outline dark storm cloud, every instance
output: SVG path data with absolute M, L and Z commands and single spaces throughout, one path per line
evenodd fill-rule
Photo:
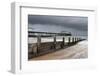
M 32 28 L 36 29 L 40 27 L 41 30 L 42 29 L 43 30 L 46 29 L 50 30 L 48 29 L 51 27 L 53 28 L 51 29 L 52 31 L 56 29 L 58 32 L 57 28 L 61 31 L 59 28 L 60 28 L 65 31 L 65 29 L 69 31 L 71 31 L 67 29 L 69 28 L 70 29 L 76 30 L 76 32 L 77 32 L 81 31 L 80 32 L 85 34 L 83 35 L 87 35 L 87 31 L 88 19 L 87 17 L 73 16 L 52 16 L 48 15 L 50 16 L 44 15 L 29 15 L 28 18 L 28 24 L 32 26 L 30 27 L 34 27 Z M 43 28 L 45 29 L 43 29 L 41 28 L 43 27 Z M 36 25 L 37 24 L 39 25 Z
M 80 30 L 87 30 L 87 20 L 88 22 L 87 17 L 80 17 L 68 16 L 64 17 L 66 16 L 53 16 L 39 15 L 30 15 L 29 14 L 28 19 L 29 24 L 49 24 L 54 25 L 54 24 L 58 26 L 59 25 L 61 25 L 65 27 L 69 27 Z

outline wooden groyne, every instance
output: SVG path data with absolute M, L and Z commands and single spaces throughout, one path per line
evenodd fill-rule
M 67 48 L 61 49 L 58 51 L 57 51 L 43 55 L 36 57 L 35 57 L 29 60 L 31 61 L 36 60 L 34 61 L 41 60 L 56 60 L 69 59 L 83 59 L 88 58 L 88 41 L 86 40 L 79 42 L 75 45 Z
M 69 47 L 73 45 L 74 45 L 80 41 L 85 40 L 77 37 L 71 37 L 71 33 L 54 33 L 40 32 L 29 32 L 28 38 L 29 37 L 36 37 L 37 39 L 37 43 L 34 43 L 28 44 L 28 59 L 29 59 L 39 56 L 52 52 L 57 51 L 60 49 L 65 49 L 63 48 Z M 53 42 L 41 42 L 41 37 L 53 37 Z M 66 38 L 64 37 L 62 37 L 62 41 L 57 41 L 56 37 L 58 36 L 68 36 L 68 42 L 65 42 Z M 30 34 L 31 33 L 33 34 Z

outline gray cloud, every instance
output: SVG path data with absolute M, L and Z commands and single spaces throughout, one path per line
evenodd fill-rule
M 29 14 L 28 19 L 29 28 L 31 28 L 35 31 L 39 31 L 54 32 L 59 32 L 64 31 L 73 32 L 71 33 L 76 34 L 77 33 L 79 35 L 87 35 L 87 32 L 88 28 L 87 30 L 88 26 L 87 28 L 88 24 L 88 18 L 87 17 L 73 16 L 54 16 L 40 15 L 30 15 Z

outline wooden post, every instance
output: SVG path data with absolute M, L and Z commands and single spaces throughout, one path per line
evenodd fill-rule
M 37 45 L 40 45 L 41 43 L 41 36 L 38 36 L 37 39 Z
M 62 38 L 63 40 L 61 44 L 61 48 L 64 48 L 65 42 L 65 38 L 64 37 Z
M 75 38 L 75 44 L 76 42 L 76 36 Z
M 74 38 L 74 44 L 75 42 L 75 36 Z
M 65 44 L 65 38 L 63 36 L 63 47 Z
M 70 36 L 68 39 L 68 44 L 70 44 L 71 40 Z
M 76 42 L 76 36 L 75 38 L 75 44 Z
M 37 52 L 39 52 L 39 47 L 41 43 L 41 36 L 39 34 L 37 37 Z
M 37 48 L 36 44 L 33 44 L 32 49 L 32 53 L 33 51 L 34 56 L 37 56 Z
M 77 37 L 77 41 L 78 43 L 78 39 Z
M 74 43 L 74 36 L 72 39 L 72 43 Z
M 54 35 L 54 47 L 56 50 L 56 35 Z

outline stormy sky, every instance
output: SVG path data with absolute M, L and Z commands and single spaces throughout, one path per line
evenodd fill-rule
M 28 15 L 28 29 L 33 31 L 46 32 L 63 32 L 61 31 L 71 32 L 73 36 L 74 35 L 83 36 L 87 36 L 88 26 L 88 17 L 74 16 L 57 16 L 43 15 Z

